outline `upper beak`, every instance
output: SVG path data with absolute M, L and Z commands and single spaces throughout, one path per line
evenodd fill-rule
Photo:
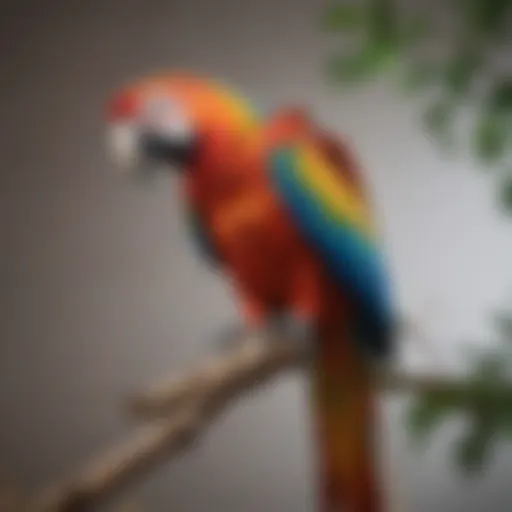
M 107 149 L 114 164 L 120 172 L 137 173 L 165 165 L 165 167 L 172 166 L 172 168 L 181 170 L 189 165 L 194 157 L 197 147 L 197 143 L 193 137 L 175 136 L 171 134 L 162 134 L 144 130 L 132 123 L 119 121 L 110 125 L 107 130 Z
M 139 145 L 139 136 L 134 126 L 127 123 L 119 123 L 110 125 L 107 129 L 107 149 L 116 167 L 122 171 L 129 171 L 137 169 L 141 163 L 142 157 Z

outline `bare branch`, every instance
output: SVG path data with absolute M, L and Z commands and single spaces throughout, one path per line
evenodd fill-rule
M 219 356 L 178 378 L 158 384 L 130 402 L 130 411 L 139 417 L 154 420 L 150 425 L 118 447 L 89 464 L 74 477 L 46 493 L 37 504 L 36 510 L 47 512 L 77 512 L 104 501 L 145 472 L 150 470 L 160 462 L 190 447 L 203 431 L 227 405 L 247 391 L 287 370 L 301 368 L 309 359 L 295 344 L 280 342 L 270 343 L 255 339 L 250 339 L 226 355 Z M 464 388 L 465 380 L 444 376 L 420 376 L 390 371 L 376 373 L 380 389 L 390 392 L 456 391 Z
M 145 428 L 135 436 L 106 454 L 93 461 L 74 477 L 44 493 L 34 508 L 39 512 L 77 512 L 104 501 L 119 489 L 130 483 L 142 473 L 149 470 L 163 460 L 189 447 L 198 437 L 206 423 L 211 423 L 215 416 L 222 411 L 229 402 L 243 391 L 268 378 L 277 375 L 279 371 L 298 363 L 300 353 L 291 345 L 277 344 L 272 347 L 258 340 L 250 340 L 232 353 L 201 366 L 195 371 L 175 384 L 175 388 L 180 390 L 176 400 L 171 399 L 172 405 L 180 404 L 172 416 L 162 417 L 157 423 Z M 165 393 L 165 387 L 158 386 L 154 397 L 158 404 L 169 405 L 169 397 Z M 163 393 L 164 402 L 159 401 L 159 393 Z M 216 386 L 210 387 L 214 381 Z
M 84 510 L 109 498 L 112 494 L 132 481 L 146 471 L 151 469 L 165 458 L 180 450 L 185 448 L 194 440 L 201 422 L 198 411 L 191 409 L 181 411 L 171 419 L 153 424 L 143 429 L 136 435 L 99 457 L 83 468 L 79 474 L 60 484 L 45 491 L 35 505 L 35 510 L 39 512 L 75 512 Z
M 286 370 L 296 368 L 307 359 L 298 347 L 291 343 L 278 342 L 268 343 L 262 340 L 250 338 L 239 343 L 229 353 L 217 356 L 194 369 L 187 372 L 182 376 L 176 376 L 156 384 L 146 391 L 128 401 L 128 408 L 131 413 L 139 417 L 161 416 L 181 407 L 184 403 L 194 401 L 209 402 L 231 393 L 237 393 L 251 386 L 256 382 L 265 380 Z M 203 407 L 209 407 L 207 402 Z
M 217 357 L 196 369 L 156 384 L 128 401 L 128 412 L 138 418 L 157 418 L 167 415 L 187 402 L 196 400 L 208 402 L 226 393 L 238 394 L 259 381 L 263 381 L 283 371 L 301 367 L 308 360 L 293 343 L 265 343 L 257 340 L 242 343 L 229 354 Z M 376 373 L 379 388 L 383 391 L 415 393 L 425 391 L 450 391 L 463 388 L 465 383 L 459 378 L 447 375 L 413 375 L 395 370 L 381 370 Z

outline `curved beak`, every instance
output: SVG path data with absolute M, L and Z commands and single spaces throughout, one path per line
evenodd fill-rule
M 144 131 L 132 124 L 125 122 L 119 122 L 111 125 L 107 128 L 107 148 L 111 158 L 118 171 L 125 173 L 137 173 L 164 165 L 173 169 L 182 170 L 192 161 L 197 147 L 196 141 L 191 137 L 176 137 L 171 134 L 163 134 L 150 131 Z
M 142 156 L 139 141 L 139 134 L 135 127 L 129 123 L 123 122 L 118 122 L 107 127 L 106 140 L 107 150 L 112 161 L 117 170 L 124 172 L 131 172 L 137 170 L 140 166 L 142 162 Z
M 196 144 L 194 138 L 175 137 L 161 134 L 151 133 L 142 133 L 139 140 L 142 151 L 149 161 L 156 163 L 164 163 L 170 165 L 174 168 L 181 170 L 191 162 L 196 150 Z

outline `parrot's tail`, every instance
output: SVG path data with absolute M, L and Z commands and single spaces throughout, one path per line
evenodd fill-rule
M 354 343 L 341 337 L 338 330 L 332 329 L 318 330 L 319 339 L 316 358 L 313 364 L 313 400 L 319 448 L 321 474 L 319 485 L 321 503 L 320 512 L 383 512 L 385 507 L 379 484 L 378 469 L 378 460 L 374 436 L 376 432 L 376 396 L 369 368 L 356 350 Z

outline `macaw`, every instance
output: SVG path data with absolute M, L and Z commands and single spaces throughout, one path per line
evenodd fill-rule
M 183 71 L 147 77 L 119 89 L 107 103 L 108 145 L 117 168 L 137 174 L 163 163 L 180 174 L 192 233 L 202 252 L 230 282 L 245 326 L 252 331 L 269 330 L 273 319 L 280 319 L 311 347 L 312 360 L 311 385 L 314 430 L 318 439 L 319 497 L 321 512 L 380 512 L 385 508 L 379 474 L 376 440 L 376 393 L 372 371 L 375 362 L 388 361 L 393 349 L 394 321 L 389 281 L 378 232 L 359 166 L 348 145 L 314 120 L 301 108 L 285 107 L 266 117 L 258 113 L 246 99 L 221 82 Z

